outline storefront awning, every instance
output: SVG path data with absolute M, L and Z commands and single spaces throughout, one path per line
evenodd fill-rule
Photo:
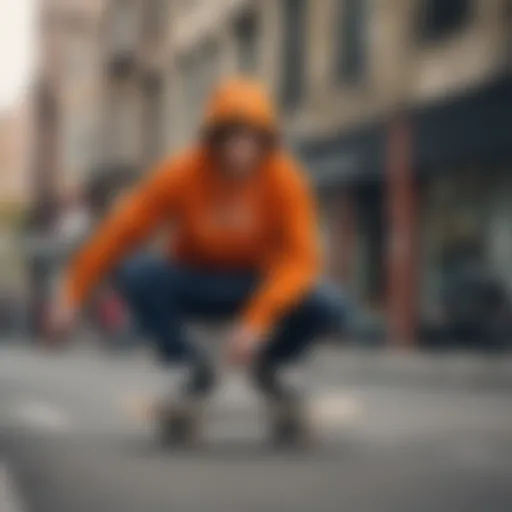
M 411 110 L 409 116 L 413 145 L 412 151 L 415 170 L 420 173 L 479 166 L 483 167 L 509 165 L 512 161 L 512 78 L 505 77 L 477 89 Z M 386 139 L 389 120 L 378 120 L 371 124 L 348 133 L 337 134 L 320 140 L 302 141 L 295 145 L 316 186 L 323 187 L 350 182 L 381 179 L 385 172 Z

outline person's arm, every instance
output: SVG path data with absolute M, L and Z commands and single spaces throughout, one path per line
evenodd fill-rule
M 160 223 L 177 213 L 187 170 L 181 161 L 170 161 L 159 165 L 142 184 L 135 188 L 133 192 L 126 197 L 102 223 L 96 232 L 72 260 L 65 275 L 63 290 L 67 300 L 74 308 L 79 307 L 102 278 L 120 262 L 124 255 L 146 240 L 156 229 Z
M 299 302 L 315 283 L 320 268 L 318 224 L 313 197 L 304 175 L 297 169 L 295 163 L 286 161 L 281 164 L 288 167 L 279 183 L 277 192 L 281 219 L 280 226 L 281 245 L 267 271 L 265 279 L 249 302 L 243 316 L 244 324 L 261 336 L 265 336 L 278 320 L 292 307 Z

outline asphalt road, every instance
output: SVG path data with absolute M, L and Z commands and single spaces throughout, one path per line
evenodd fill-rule
M 87 352 L 52 356 L 5 347 L 0 352 L 0 512 L 169 512 L 315 511 L 350 512 L 510 512 L 512 508 L 512 396 L 504 392 L 460 389 L 378 388 L 369 385 L 343 386 L 329 377 L 329 370 L 318 367 L 302 376 L 312 392 L 321 443 L 312 450 L 294 453 L 272 449 L 265 440 L 265 419 L 251 390 L 239 375 L 228 375 L 210 406 L 204 446 L 195 450 L 161 450 L 143 407 L 163 376 L 142 358 L 110 358 Z

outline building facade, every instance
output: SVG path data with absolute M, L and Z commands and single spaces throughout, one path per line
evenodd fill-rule
M 470 237 L 480 246 L 489 265 L 505 276 L 505 260 L 510 252 L 500 236 L 501 268 L 497 267 L 494 230 L 510 221 L 503 209 L 496 213 L 497 193 L 505 193 L 511 146 L 506 141 L 511 121 L 511 97 L 506 52 L 510 21 L 506 15 L 508 2 L 475 0 L 446 2 L 431 0 L 408 1 L 357 2 L 347 1 L 326 1 L 323 22 L 309 25 L 312 35 L 316 27 L 337 27 L 324 44 L 312 44 L 306 69 L 319 68 L 312 81 L 304 71 L 304 86 L 289 115 L 297 144 L 321 189 L 326 189 L 324 204 L 330 237 L 337 240 L 331 252 L 334 270 L 360 300 L 386 317 L 390 339 L 409 343 L 435 312 L 444 257 L 449 245 L 457 243 L 457 238 Z M 295 7 L 307 2 L 288 2 Z
M 40 195 L 43 188 L 48 189 L 48 194 L 57 197 L 81 185 L 97 156 L 98 115 L 100 111 L 99 98 L 102 89 L 100 59 L 99 25 L 106 0 L 81 0 L 72 2 L 61 0 L 45 0 L 40 3 L 39 24 L 39 67 L 36 73 L 35 102 L 38 106 L 35 110 L 35 132 L 39 148 L 39 170 L 34 173 L 42 177 L 36 187 L 36 195 Z
M 186 144 L 198 129 L 201 109 L 212 84 L 221 77 L 240 71 L 260 77 L 275 95 L 282 110 L 286 137 L 301 155 L 320 194 L 329 269 L 367 309 L 385 318 L 389 338 L 398 343 L 411 343 L 436 306 L 436 286 L 445 247 L 461 234 L 473 237 L 484 250 L 486 261 L 512 286 L 510 263 L 512 252 L 510 184 L 512 104 L 510 70 L 511 7 L 508 0 L 222 0 L 172 1 L 167 87 L 168 104 L 166 140 L 172 150 Z
M 2 112 L 0 116 L 0 288 L 4 294 L 22 294 L 25 289 L 25 269 L 19 245 L 16 239 L 18 230 L 29 203 L 29 178 L 31 146 L 30 135 L 30 102 L 23 98 L 17 104 Z
M 98 133 L 101 113 L 102 75 L 101 60 L 100 23 L 105 5 L 105 0 L 95 0 L 91 2 L 81 2 L 75 5 L 76 26 L 66 36 L 66 41 L 62 43 L 64 52 L 60 82 L 61 126 L 59 148 L 61 186 L 64 191 L 80 188 L 87 179 L 99 156 L 99 142 Z
M 91 189 L 101 203 L 107 202 L 112 192 L 124 183 L 128 182 L 145 169 L 155 164 L 164 152 L 165 96 L 166 75 L 164 66 L 169 32 L 169 0 L 110 0 L 103 16 L 101 34 L 103 82 L 101 127 L 100 125 L 101 142 L 98 161 L 90 180 Z
M 30 136 L 32 144 L 29 185 L 29 195 L 32 206 L 26 223 L 27 235 L 39 240 L 50 239 L 58 222 L 63 199 L 70 193 L 74 195 L 81 186 L 96 157 L 98 126 L 97 121 L 100 106 L 98 102 L 101 78 L 98 56 L 99 50 L 98 28 L 105 0 L 41 0 L 38 4 L 37 22 L 38 54 L 33 86 L 30 96 L 31 125 Z M 27 275 L 31 299 L 31 324 L 35 333 L 40 331 L 51 292 L 51 278 L 55 263 L 44 251 L 31 246 L 25 255 L 27 263 Z
M 0 115 L 0 212 L 7 214 L 18 212 L 26 208 L 29 201 L 29 171 L 31 148 L 30 132 L 31 113 L 30 109 L 31 105 L 27 98 L 23 98 L 20 102 Z
M 171 20 L 168 50 L 167 88 L 168 104 L 166 130 L 166 139 L 172 149 L 176 150 L 187 143 L 197 132 L 205 102 L 215 83 L 223 77 L 240 72 L 257 75 L 269 83 L 270 73 L 266 71 L 265 55 L 269 55 L 263 36 L 264 16 L 272 18 L 272 11 L 267 7 L 274 2 L 245 0 L 220 0 L 215 2 L 201 1 L 187 2 L 171 1 Z

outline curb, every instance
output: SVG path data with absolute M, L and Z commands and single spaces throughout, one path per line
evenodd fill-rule
M 409 385 L 425 387 L 457 387 L 491 389 L 512 389 L 512 355 L 490 356 L 471 354 L 434 354 L 416 353 L 406 354 L 392 351 L 378 352 L 350 351 L 342 349 L 329 349 L 320 353 L 313 363 L 325 376 L 334 376 L 341 382 L 352 382 L 385 385 Z

